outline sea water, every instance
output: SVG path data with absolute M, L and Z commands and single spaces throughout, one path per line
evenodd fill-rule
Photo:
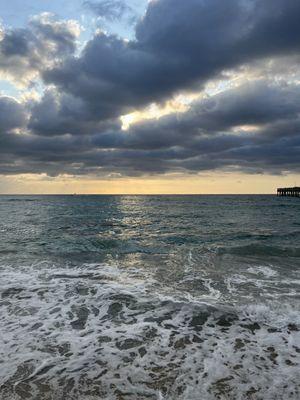
M 300 199 L 269 196 L 0 196 L 0 399 L 73 400 L 118 399 L 200 399 L 258 399 L 267 400 L 300 399 L 300 314 Z

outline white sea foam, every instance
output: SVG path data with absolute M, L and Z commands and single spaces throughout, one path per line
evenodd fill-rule
M 269 266 L 252 266 L 254 267 L 250 267 L 246 270 L 250 273 L 255 274 L 261 274 L 266 277 L 268 278 L 273 277 L 278 275 L 278 273 L 273 269 Z
M 222 300 L 211 278 L 203 277 L 204 283 L 213 295 L 214 301 L 210 305 L 182 296 L 172 297 L 158 286 L 152 274 L 146 275 L 135 269 L 95 264 L 86 264 L 79 267 L 59 267 L 44 263 L 24 267 L 0 266 L 1 279 L 0 322 L 1 335 L 0 348 L 0 400 L 32 398 L 37 399 L 117 399 L 164 399 L 168 400 L 221 399 L 262 399 L 267 400 L 298 399 L 300 375 L 300 341 L 298 304 L 291 305 L 273 302 L 272 306 L 265 303 L 231 307 L 220 304 Z M 232 287 L 237 288 L 248 277 L 244 276 L 239 283 L 237 276 L 231 280 Z

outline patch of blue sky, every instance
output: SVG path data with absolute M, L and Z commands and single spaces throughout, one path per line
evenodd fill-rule
M 136 21 L 141 18 L 145 11 L 148 3 L 148 0 L 128 0 L 124 3 L 129 6 L 133 11 L 132 15 L 113 21 L 97 16 L 90 8 L 86 6 L 86 0 L 11 0 L 7 1 L 0 1 L 0 23 L 5 29 L 24 28 L 32 17 L 45 12 L 54 14 L 61 19 L 72 19 L 78 21 L 82 29 L 79 39 L 77 55 L 81 50 L 85 44 L 95 33 L 97 29 L 101 30 L 109 34 L 114 34 L 127 39 L 134 39 Z M 18 98 L 23 93 L 10 82 L 0 78 L 0 94 L 11 96 Z M 90 0 L 95 4 L 98 0 Z M 36 90 L 40 92 L 41 88 Z
M 80 39 L 84 41 L 89 39 L 94 32 L 95 28 L 101 28 L 106 31 L 123 37 L 130 38 L 134 38 L 134 21 L 116 21 L 112 22 L 98 17 L 85 5 L 85 0 L 11 0 L 9 1 L 0 1 L 0 16 L 2 25 L 6 28 L 24 27 L 32 16 L 40 14 L 44 12 L 52 13 L 63 19 L 73 19 L 79 22 L 84 29 Z M 124 2 L 134 11 L 137 18 L 141 17 L 144 13 L 148 3 L 148 0 L 128 0 Z M 92 0 L 95 4 L 97 0 Z
M 1 79 L 0 80 L 0 95 L 9 96 L 16 98 L 18 98 L 20 94 L 20 92 L 13 84 L 8 81 Z

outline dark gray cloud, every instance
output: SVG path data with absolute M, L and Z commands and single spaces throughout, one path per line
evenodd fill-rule
M 135 176 L 168 172 L 181 172 L 190 173 L 221 168 L 252 172 L 263 172 L 280 173 L 284 171 L 300 171 L 300 86 L 259 81 L 226 91 L 201 101 L 195 101 L 187 112 L 168 115 L 157 120 L 144 121 L 134 125 L 127 131 L 122 131 L 117 124 L 91 128 L 89 119 L 80 118 L 80 129 L 84 132 L 91 130 L 89 134 L 80 134 L 75 129 L 76 118 L 68 120 L 67 113 L 51 123 L 54 114 L 51 110 L 54 93 L 49 92 L 50 106 L 45 99 L 44 110 L 34 110 L 42 119 L 49 118 L 49 130 L 39 132 L 38 125 L 26 135 L 17 135 L 12 132 L 2 137 L 0 152 L 5 156 L 1 158 L 0 173 L 34 172 L 45 172 L 52 176 L 61 173 L 106 175 L 116 173 L 128 176 Z M 19 124 L 15 123 L 6 126 L 13 127 Z M 64 127 L 61 133 L 56 129 Z M 74 130 L 74 134 L 68 133 Z M 40 107 L 42 103 L 35 106 Z
M 19 120 L 12 107 L 0 102 L 0 129 L 2 124 L 0 173 L 43 172 L 53 175 L 61 173 L 106 175 L 116 173 L 128 176 L 174 172 L 192 173 L 220 168 L 252 172 L 267 172 L 300 171 L 300 85 L 288 82 L 284 74 L 274 82 L 262 79 L 223 91 L 213 96 L 194 102 L 186 112 L 168 115 L 157 120 L 145 121 L 132 125 L 128 131 L 121 130 L 119 116 L 154 102 L 162 103 L 176 93 L 186 90 L 199 90 L 207 81 L 240 67 L 254 63 L 298 56 L 300 48 L 300 2 L 293 0 L 194 0 L 185 1 L 157 0 L 150 2 L 145 17 L 136 25 L 136 40 L 126 41 L 112 35 L 97 33 L 84 47 L 80 54 L 74 55 L 76 39 L 74 26 L 56 21 L 37 19 L 31 23 L 30 29 L 7 32 L 1 42 L 0 70 L 5 62 L 10 63 L 12 70 L 37 71 L 42 74 L 45 84 L 49 86 L 39 101 L 31 101 L 21 107 Z M 5 107 L 10 107 L 13 117 L 6 117 Z M 42 55 L 50 48 L 55 50 L 44 59 Z M 13 130 L 18 127 L 24 128 L 22 136 Z
M 297 17 L 300 13 L 300 3 L 294 0 L 227 0 L 211 0 L 207 1 L 193 0 L 185 1 L 161 0 L 150 2 L 145 16 L 136 26 L 136 40 L 127 42 L 119 38 L 101 33 L 88 42 L 80 57 L 69 59 L 60 66 L 49 70 L 44 73 L 45 82 L 57 85 L 60 91 L 65 91 L 81 98 L 91 105 L 97 105 L 102 118 L 115 116 L 152 102 L 161 102 L 180 90 L 198 88 L 208 80 L 234 67 L 263 58 L 298 53 L 300 40 L 300 25 Z
M 68 94 L 59 94 L 54 90 L 47 90 L 40 101 L 31 102 L 30 108 L 31 114 L 28 127 L 32 132 L 38 135 L 48 136 L 67 135 L 88 135 L 100 131 L 106 131 L 110 129 L 120 129 L 120 120 L 102 120 L 99 116 L 97 109 L 89 106 L 79 98 Z
M 11 130 L 24 127 L 27 121 L 27 114 L 25 109 L 22 104 L 18 103 L 17 101 L 10 97 L 4 96 L 0 96 L 0 136 L 5 133 Z
M 120 20 L 124 15 L 132 15 L 133 11 L 131 7 L 124 1 L 118 0 L 99 0 L 97 1 L 85 1 L 84 6 L 88 8 L 93 12 L 99 17 L 104 18 L 110 21 Z
M 187 112 L 168 115 L 157 120 L 142 122 L 132 126 L 129 132 L 113 133 L 95 135 L 94 140 L 98 146 L 111 147 L 120 147 L 144 149 L 155 149 L 179 146 L 188 146 L 192 149 L 199 148 L 199 138 L 202 143 L 209 143 L 215 148 L 218 144 L 223 145 L 224 134 L 230 133 L 234 143 L 247 142 L 250 137 L 243 125 L 250 131 L 252 136 L 261 141 L 271 138 L 294 135 L 298 133 L 298 118 L 300 111 L 300 85 L 274 84 L 263 81 L 245 84 L 235 89 L 230 89 L 200 101 L 195 101 Z M 261 134 L 255 134 L 257 128 Z M 207 144 L 203 150 L 208 151 Z

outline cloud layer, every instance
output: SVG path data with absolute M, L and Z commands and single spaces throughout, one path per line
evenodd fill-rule
M 45 89 L 41 99 L 19 102 L 9 97 L 0 97 L 0 174 L 40 172 L 56 175 L 63 173 L 79 175 L 92 174 L 103 176 L 115 173 L 127 176 L 172 172 L 189 173 L 217 169 L 237 170 L 256 173 L 277 173 L 300 170 L 300 90 L 296 60 L 300 49 L 300 3 L 294 0 L 193 0 L 187 2 L 170 0 L 156 0 L 149 3 L 146 15 L 136 24 L 136 39 L 131 41 L 97 31 L 78 54 L 76 46 L 80 29 L 74 21 L 59 21 L 46 14 L 32 20 L 27 29 L 2 32 L 0 47 L 0 73 L 24 85 L 42 78 Z M 174 112 L 158 119 L 140 121 L 125 131 L 121 129 L 120 116 L 147 106 L 152 103 L 162 104 L 177 94 L 190 91 L 201 92 L 207 83 L 218 79 L 227 83 L 220 91 L 195 101 L 183 112 Z M 250 82 L 244 78 L 238 84 L 233 80 L 243 70 L 250 71 L 254 79 Z M 261 70 L 271 65 L 277 79 L 271 81 Z M 259 63 L 261 74 L 254 75 Z

